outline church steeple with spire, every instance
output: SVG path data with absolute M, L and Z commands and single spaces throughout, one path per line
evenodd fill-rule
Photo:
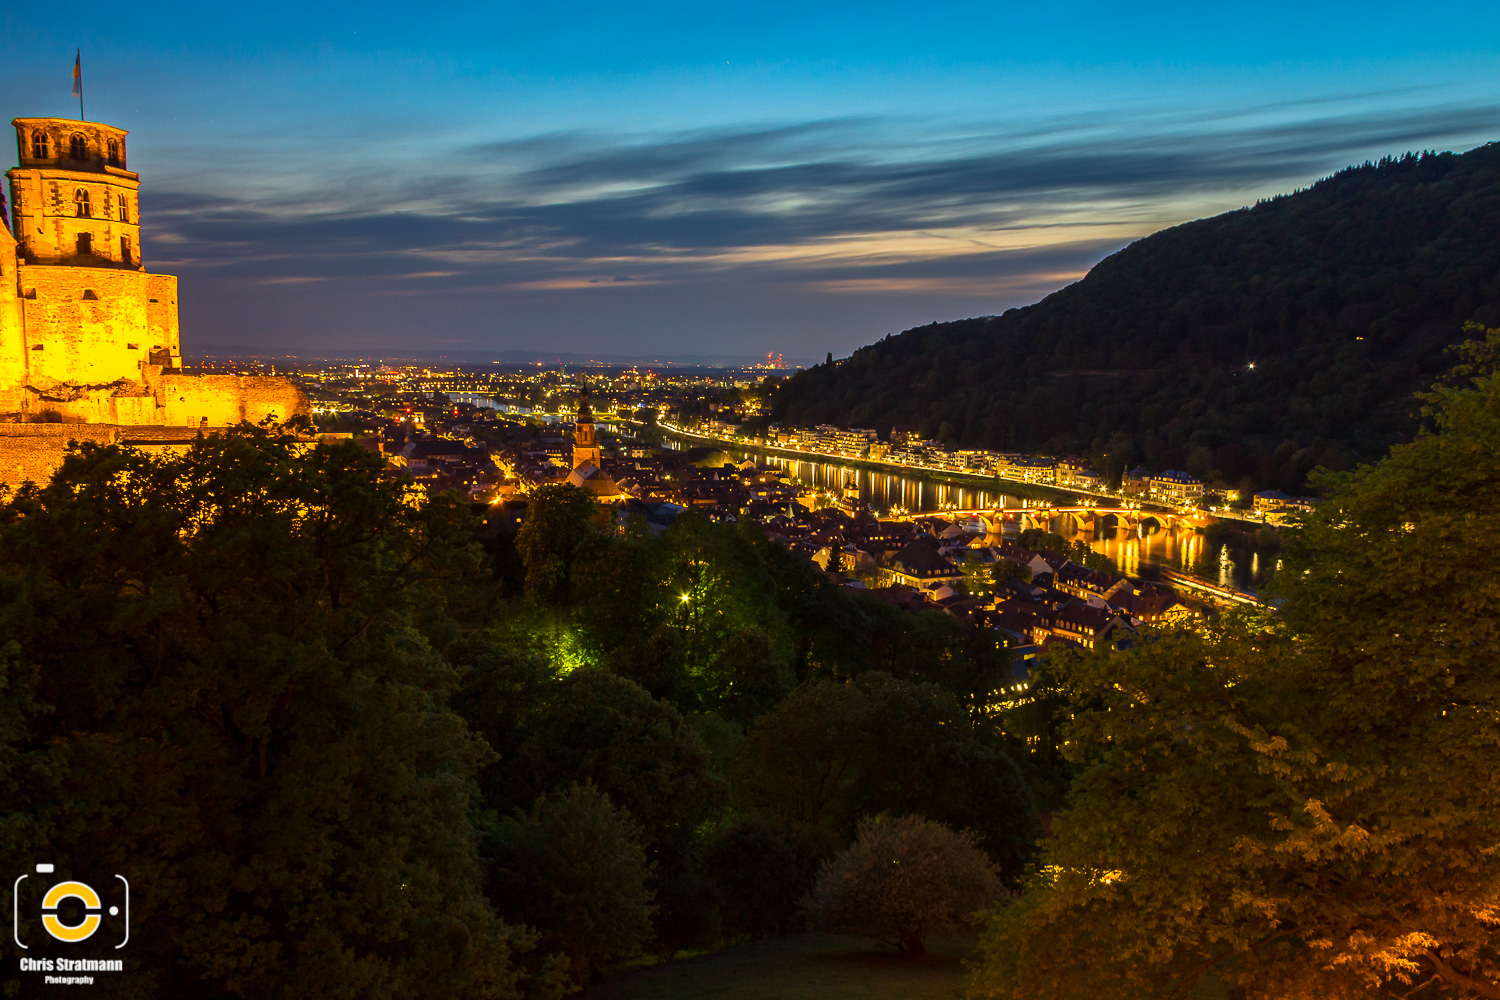
M 577 469 L 586 462 L 592 463 L 596 468 L 601 465 L 602 453 L 597 440 L 592 411 L 589 403 L 587 382 L 580 376 L 580 394 L 574 428 L 574 441 L 572 457 L 573 468 Z

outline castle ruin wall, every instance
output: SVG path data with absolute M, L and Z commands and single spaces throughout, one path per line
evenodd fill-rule
M 152 422 L 175 426 L 225 426 L 247 421 L 255 425 L 268 417 L 280 422 L 307 411 L 307 398 L 289 379 L 272 376 L 162 374 L 158 385 L 157 400 L 160 406 L 160 419 Z
M 123 380 L 140 382 L 142 366 L 151 362 L 154 351 L 158 357 L 180 355 L 175 318 L 176 278 L 136 271 L 54 266 L 24 266 L 20 268 L 21 302 L 29 383 L 41 391 L 59 384 L 103 386 Z

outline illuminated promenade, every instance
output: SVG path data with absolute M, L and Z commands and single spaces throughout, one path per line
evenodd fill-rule
M 1132 526 L 1153 513 L 1168 514 L 1180 519 L 1198 519 L 1195 523 L 1205 525 L 1215 520 L 1264 523 L 1251 512 L 1212 507 L 1208 513 L 1192 505 L 1174 505 L 1155 500 L 1134 498 L 1118 491 L 1059 485 L 1011 477 L 985 470 L 962 470 L 950 466 L 903 463 L 881 458 L 793 448 L 768 443 L 761 440 L 731 437 L 684 429 L 674 424 L 659 422 L 659 427 L 676 436 L 808 462 L 825 463 L 855 469 L 866 468 L 918 476 L 970 488 L 994 490 L 1016 487 L 1043 497 L 1078 499 L 1088 498 L 1107 502 L 1108 507 L 1087 504 L 1059 506 L 1058 511 L 1075 512 L 1076 527 L 1084 528 L 1083 520 L 1097 513 L 1124 516 Z

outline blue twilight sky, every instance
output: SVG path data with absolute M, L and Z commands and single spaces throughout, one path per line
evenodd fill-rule
M 7 116 L 76 115 L 68 94 L 74 47 L 83 47 L 87 116 L 130 129 L 131 167 L 142 174 L 147 266 L 180 275 L 184 346 L 188 352 L 383 353 L 530 349 L 635 355 L 839 353 L 921 322 L 1002 312 L 1075 280 L 1100 258 L 1147 232 L 1304 185 L 1349 163 L 1419 148 L 1465 149 L 1500 137 L 1500 3 L 1321 3 L 804 3 L 344 4 L 144 3 L 126 8 L 8 5 L 0 15 L 0 91 Z

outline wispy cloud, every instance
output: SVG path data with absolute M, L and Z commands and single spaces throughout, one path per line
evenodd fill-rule
M 232 197 L 180 189 L 146 195 L 149 235 L 178 270 L 226 285 L 318 282 L 325 296 L 346 285 L 388 297 L 569 291 L 586 297 L 639 288 L 661 297 L 706 281 L 837 296 L 911 293 L 962 298 L 965 310 L 996 311 L 1075 279 L 1101 256 L 1154 229 L 1308 181 L 1363 157 L 1424 147 L 1474 144 L 1500 127 L 1500 105 L 1409 106 L 1372 111 L 1313 101 L 1303 105 L 1249 107 L 1220 115 L 1077 116 L 1014 128 L 857 118 L 649 135 L 560 134 L 437 150 L 420 172 L 373 171 L 369 181 L 341 177 L 337 186 Z

